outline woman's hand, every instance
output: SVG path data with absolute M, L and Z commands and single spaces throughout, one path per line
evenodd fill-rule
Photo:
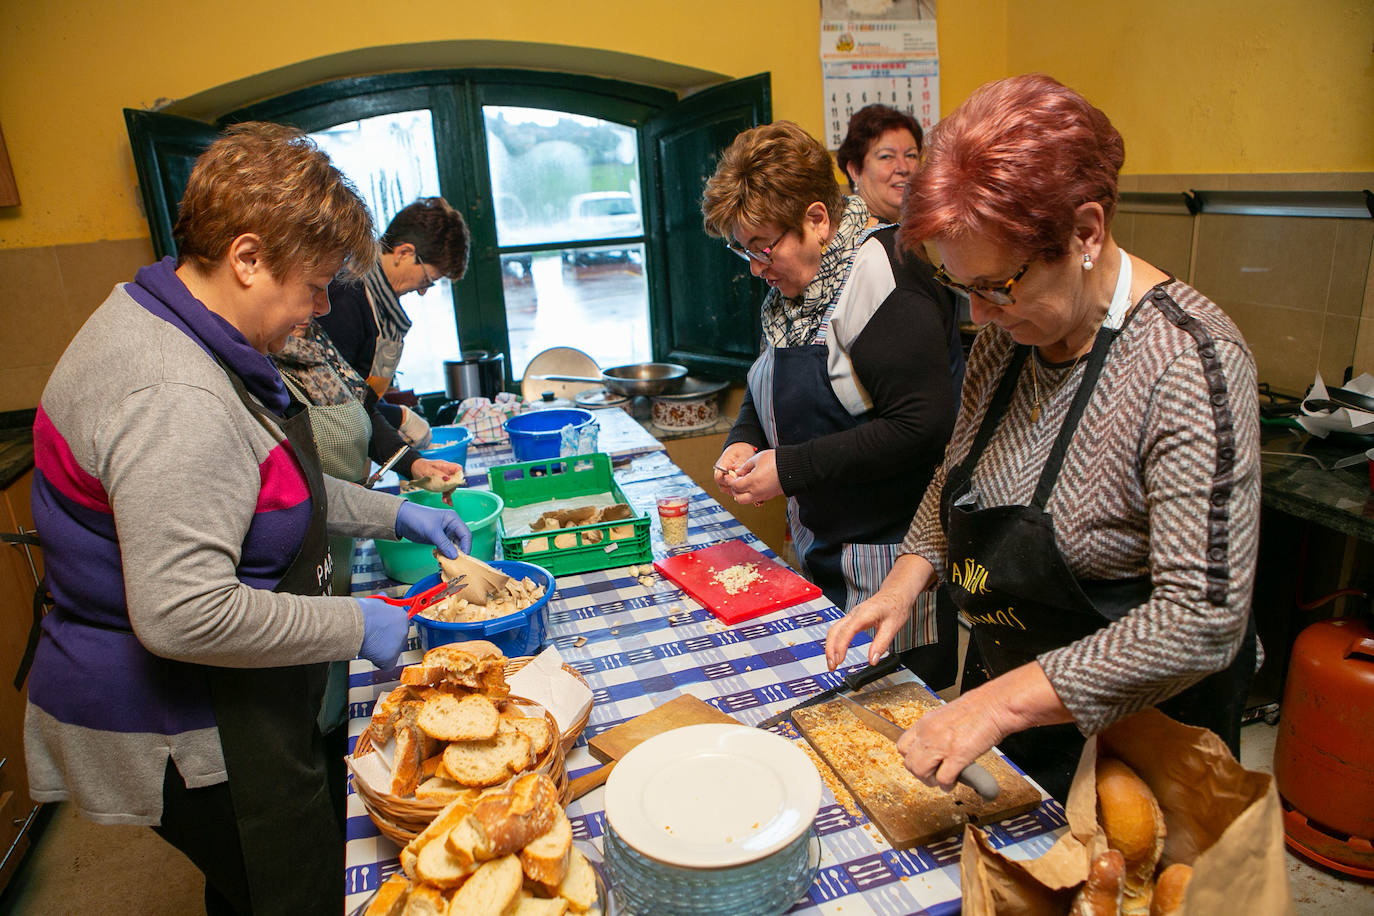
M 727 488 L 732 494 L 737 502 L 744 504 L 760 505 L 767 500 L 783 494 L 777 471 L 775 449 L 766 449 L 757 453 L 740 464 L 727 482 Z
M 430 477 L 442 481 L 446 481 L 456 475 L 461 479 L 463 468 L 458 464 L 443 460 L 420 458 L 411 465 L 410 476 L 412 480 L 424 477 Z
M 833 671 L 842 663 L 855 636 L 862 630 L 877 627 L 868 651 L 869 665 L 877 664 L 909 617 L 918 595 L 933 583 L 935 576 L 934 568 L 923 558 L 913 554 L 899 556 L 876 594 L 855 607 L 829 629 L 826 638 L 825 651 L 828 668 Z
M 967 692 L 950 703 L 927 712 L 898 740 L 897 747 L 908 770 L 924 784 L 950 791 L 963 768 L 1009 735 L 1033 726 L 1071 722 L 1072 718 L 1055 691 L 1038 662 L 1030 662 Z
M 458 552 L 466 553 L 470 551 L 472 536 L 467 526 L 455 511 L 424 506 L 408 501 L 403 501 L 398 510 L 395 526 L 397 535 L 415 542 L 432 544 L 445 556 L 451 559 L 457 556 Z
M 755 454 L 758 450 L 753 446 L 743 442 L 736 442 L 727 447 L 716 461 L 713 470 L 713 477 L 716 484 L 722 492 L 731 492 L 730 488 L 738 467 Z

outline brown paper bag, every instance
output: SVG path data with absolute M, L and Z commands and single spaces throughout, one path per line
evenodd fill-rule
M 966 826 L 960 867 L 964 915 L 971 916 L 1026 913 L 1064 916 L 1094 856 L 1106 849 L 1106 838 L 1096 819 L 1096 764 L 1099 753 L 1128 763 L 1150 787 L 1160 805 L 1168 829 L 1160 869 L 1180 861 L 1194 867 L 1181 913 L 1187 916 L 1232 912 L 1256 916 L 1286 916 L 1295 912 L 1290 894 L 1278 795 L 1272 776 L 1242 768 L 1222 741 L 1208 730 L 1186 726 L 1151 708 L 1119 722 L 1085 744 L 1065 810 L 1070 829 L 1042 858 L 1015 861 L 994 850 L 979 827 Z

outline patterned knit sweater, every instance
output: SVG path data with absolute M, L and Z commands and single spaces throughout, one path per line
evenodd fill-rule
M 1169 280 L 1144 297 L 1114 344 L 1046 507 L 1069 568 L 1080 580 L 1151 576 L 1151 599 L 1092 635 L 1038 657 L 1050 681 L 1082 732 L 1092 735 L 1125 716 L 1169 698 L 1231 662 L 1245 634 L 1255 570 L 1260 497 L 1257 391 L 1253 358 L 1237 328 L 1215 304 L 1181 281 Z M 1084 365 L 1038 368 L 1042 417 L 1031 422 L 1033 397 L 1029 358 L 1004 418 L 972 476 L 982 507 L 1028 503 L 1084 371 Z M 923 499 L 902 549 L 923 556 L 944 576 L 947 547 L 939 521 L 939 504 L 946 474 L 965 457 L 1016 345 L 1004 330 L 990 325 L 979 334 L 971 352 L 958 421 L 945 457 Z M 1228 415 L 1235 431 L 1233 444 L 1218 435 Z M 1174 308 L 1193 318 L 1179 326 L 1164 313 Z M 1218 395 L 1204 373 L 1204 361 L 1225 389 Z

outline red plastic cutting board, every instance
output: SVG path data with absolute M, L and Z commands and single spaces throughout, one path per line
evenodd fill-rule
M 740 540 L 732 540 L 687 553 L 676 555 L 653 563 L 659 572 L 676 583 L 688 594 L 727 624 L 733 624 L 819 597 L 822 593 L 819 588 Z M 763 580 L 753 582 L 747 590 L 730 596 L 722 586 L 712 580 L 715 572 L 732 566 L 753 563 Z

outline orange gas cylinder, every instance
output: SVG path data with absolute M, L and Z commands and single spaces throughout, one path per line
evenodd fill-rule
M 1282 705 L 1274 759 L 1274 774 L 1283 803 L 1286 842 L 1296 851 L 1328 867 L 1360 877 L 1374 878 L 1374 699 L 1374 631 L 1355 618 L 1321 620 L 1303 629 L 1294 644 Z

